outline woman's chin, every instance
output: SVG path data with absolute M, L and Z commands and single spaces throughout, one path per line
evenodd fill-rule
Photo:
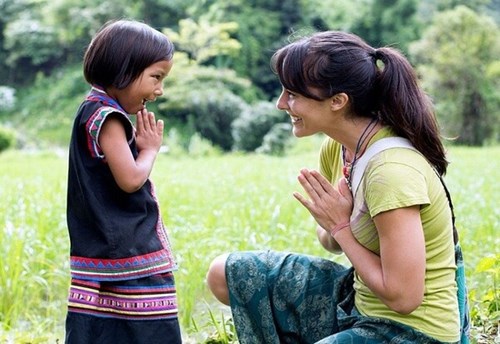
M 313 134 L 297 128 L 293 128 L 292 133 L 296 138 L 301 138 L 305 137 L 310 136 Z

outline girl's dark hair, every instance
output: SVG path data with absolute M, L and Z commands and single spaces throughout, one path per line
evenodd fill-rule
M 439 130 L 432 104 L 418 85 L 416 74 L 407 59 L 395 49 L 387 47 L 375 49 L 356 35 L 337 31 L 326 31 L 302 38 L 283 47 L 274 54 L 271 61 L 272 68 L 277 74 L 284 88 L 315 100 L 323 100 L 341 92 L 348 95 L 354 114 L 361 117 L 377 118 L 394 130 L 397 135 L 407 138 L 428 160 L 436 169 L 440 175 L 445 175 L 448 163 L 444 147 L 441 141 Z
M 125 88 L 138 77 L 149 66 L 154 63 L 165 60 L 171 60 L 174 52 L 174 45 L 164 34 L 141 22 L 125 20 L 107 22 L 97 33 L 92 40 L 85 53 L 84 60 L 84 76 L 88 83 L 98 85 L 105 88 L 113 86 L 119 89 Z

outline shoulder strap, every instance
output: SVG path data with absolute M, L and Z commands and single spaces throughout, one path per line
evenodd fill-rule
M 351 189 L 354 196 L 360 183 L 367 165 L 371 158 L 377 154 L 387 149 L 392 148 L 407 148 L 411 149 L 416 150 L 410 142 L 410 141 L 402 137 L 386 137 L 388 138 L 383 138 L 375 142 L 367 148 L 363 155 L 358 159 L 353 167 L 351 174 Z
M 370 145 L 362 156 L 356 162 L 351 173 L 351 186 L 352 194 L 355 195 L 364 174 L 367 165 L 373 156 L 389 148 L 408 148 L 417 151 L 417 149 L 413 146 L 409 140 L 401 137 L 386 137 L 388 138 L 383 138 Z M 451 211 L 454 243 L 458 244 L 458 232 L 455 226 L 455 218 L 454 209 L 449 191 L 446 186 L 442 177 L 436 172 L 442 184 L 446 194 Z

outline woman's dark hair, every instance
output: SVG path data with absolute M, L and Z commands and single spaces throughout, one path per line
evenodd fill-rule
M 174 52 L 174 45 L 164 34 L 141 22 L 125 20 L 107 22 L 97 33 L 86 50 L 84 58 L 84 76 L 88 83 L 98 85 L 105 88 L 113 86 L 119 89 L 125 88 L 138 77 L 149 66 L 154 63 L 165 60 L 171 60 Z
M 448 163 L 445 154 L 432 104 L 418 84 L 416 74 L 407 59 L 395 49 L 387 47 L 375 49 L 354 34 L 335 31 L 326 31 L 302 38 L 283 47 L 274 54 L 271 61 L 272 68 L 277 74 L 284 88 L 315 100 L 323 100 L 341 92 L 348 95 L 353 112 L 357 116 L 372 118 L 376 117 L 394 130 L 397 135 L 407 138 L 428 160 L 436 169 L 440 175 L 445 175 Z

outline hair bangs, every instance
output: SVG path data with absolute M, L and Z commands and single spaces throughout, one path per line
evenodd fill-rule
M 319 100 L 318 96 L 311 93 L 310 89 L 311 81 L 307 75 L 305 66 L 307 65 L 307 58 L 309 43 L 303 40 L 300 40 L 289 45 L 277 51 L 272 58 L 272 70 L 278 75 L 280 82 L 285 89 L 305 96 L 314 99 Z

